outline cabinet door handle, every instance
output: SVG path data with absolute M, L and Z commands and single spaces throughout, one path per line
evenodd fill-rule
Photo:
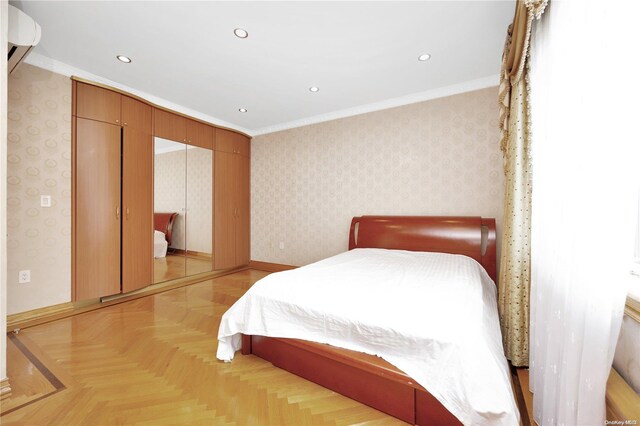
M 126 126 L 129 124 L 126 122 L 123 123 L 125 127 Z
M 119 220 L 120 218 L 120 209 L 118 205 L 116 208 L 116 219 Z
M 126 211 L 126 217 L 128 220 L 129 216 L 129 209 L 127 206 Z
M 118 123 L 121 121 L 117 119 L 116 118 L 115 122 Z

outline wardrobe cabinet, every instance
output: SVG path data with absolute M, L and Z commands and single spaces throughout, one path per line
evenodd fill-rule
M 155 114 L 155 124 L 154 135 L 161 138 L 196 146 L 207 149 L 213 149 L 214 139 L 214 127 L 161 109 L 156 108 L 154 112 Z
M 214 269 L 218 270 L 232 268 L 249 264 L 250 251 L 249 247 L 250 205 L 249 193 L 250 181 L 249 139 L 241 135 L 222 129 L 216 129 L 216 151 L 214 157 L 214 218 Z
M 73 246 L 74 259 L 73 290 L 73 300 L 96 298 L 134 290 L 151 284 L 153 277 L 153 165 L 152 108 L 144 103 L 129 97 L 108 90 L 77 82 L 74 125 L 74 180 L 75 190 L 73 198 L 74 215 Z
M 249 236 L 250 138 L 235 132 L 219 128 L 155 106 L 132 95 L 73 79 L 72 90 L 72 301 L 92 299 L 130 292 L 154 283 L 154 277 L 174 277 L 175 269 L 181 267 L 196 274 L 248 265 L 250 257 Z M 188 209 L 195 233 L 189 235 L 174 224 L 173 234 L 167 234 L 167 229 L 157 229 L 172 240 L 171 252 L 154 258 L 154 213 L 172 212 L 186 220 Z M 181 197 L 172 192 L 182 173 L 185 181 L 184 200 L 192 200 L 189 209 L 184 202 L 182 208 L 175 207 L 173 201 Z M 170 166 L 177 163 L 168 157 L 177 152 L 172 145 L 182 145 L 185 159 L 184 172 L 174 171 Z M 181 266 L 176 263 L 180 249 L 184 254 Z M 161 163 L 167 171 L 168 180 L 161 175 Z

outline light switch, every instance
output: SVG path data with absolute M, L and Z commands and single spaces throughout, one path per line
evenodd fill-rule
M 49 195 L 41 195 L 41 207 L 51 207 L 51 196 Z

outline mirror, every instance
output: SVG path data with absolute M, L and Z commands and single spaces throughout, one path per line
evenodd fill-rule
M 185 253 L 186 249 L 186 198 L 187 194 L 186 185 L 186 145 L 176 142 L 156 137 L 154 143 L 154 279 L 154 283 L 185 277 L 186 265 Z
M 213 220 L 213 178 L 212 173 L 213 151 L 208 149 L 188 145 L 186 152 L 186 173 L 187 213 L 186 242 L 186 276 L 211 271 L 213 266 L 212 257 L 212 244 L 213 234 L 212 230 Z
M 213 216 L 213 151 L 156 137 L 154 144 L 154 283 L 175 279 L 210 271 L 212 270 L 213 237 L 212 232 Z

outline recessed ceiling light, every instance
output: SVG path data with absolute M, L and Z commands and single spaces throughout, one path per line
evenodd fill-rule
M 129 57 L 122 55 L 117 55 L 117 59 L 121 61 L 122 62 L 127 63 L 131 63 L 131 59 Z
M 239 112 L 244 113 L 248 112 L 247 111 L 247 109 L 245 108 L 241 108 L 240 107 Z
M 431 55 L 429 54 L 423 54 L 418 57 L 419 62 L 420 61 L 426 61 L 430 59 Z
M 234 35 L 239 38 L 243 38 L 243 39 L 248 37 L 248 32 L 245 30 L 241 28 L 238 28 L 234 29 Z
M 319 90 L 319 88 L 315 86 L 313 86 L 309 88 L 309 91 L 314 92 L 318 92 Z

